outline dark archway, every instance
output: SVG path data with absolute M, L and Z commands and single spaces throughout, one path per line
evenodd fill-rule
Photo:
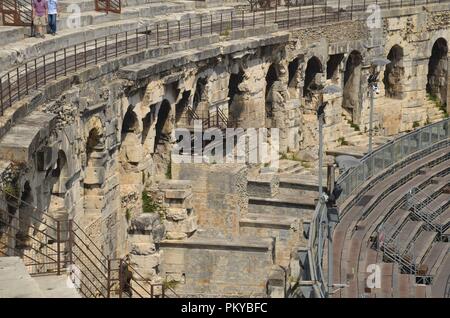
M 402 93 L 403 89 L 402 84 L 405 71 L 403 64 L 403 58 L 404 54 L 403 52 L 403 48 L 398 45 L 394 45 L 390 50 L 387 57 L 392 63 L 387 64 L 385 68 L 383 81 L 385 89 L 385 96 L 392 98 L 402 98 Z
M 342 61 L 344 57 L 344 54 L 333 54 L 335 55 L 330 55 L 328 60 L 327 63 L 327 79 L 331 79 L 334 83 L 337 83 L 339 76 L 339 66 Z
M 238 73 L 231 73 L 228 86 L 228 106 L 229 120 L 228 127 L 237 127 L 241 119 L 240 117 L 243 111 L 243 106 L 240 101 L 242 96 L 242 92 L 239 88 L 239 85 L 243 82 L 245 78 L 245 72 L 240 68 Z
M 298 84 L 296 80 L 296 76 L 298 72 L 300 62 L 300 58 L 296 58 L 288 64 L 288 87 L 294 87 Z
M 318 58 L 314 56 L 308 60 L 307 65 L 305 72 L 305 78 L 303 90 L 303 96 L 309 98 L 307 99 L 311 99 L 314 92 L 320 88 L 319 86 L 320 84 L 318 81 L 317 75 L 323 72 L 323 69 L 322 64 Z
M 158 113 L 157 120 L 155 129 L 156 131 L 154 149 L 155 153 L 159 144 L 163 144 L 168 141 L 169 141 L 170 137 L 170 132 L 168 120 L 171 109 L 171 107 L 170 103 L 166 100 L 165 100 L 161 103 L 160 108 Z
M 128 108 L 123 120 L 121 132 L 122 136 L 122 140 L 123 140 L 126 134 L 129 133 L 137 133 L 139 129 L 139 126 L 137 116 L 133 110 L 132 106 L 128 107 Z
M 349 55 L 346 64 L 344 75 L 343 103 L 342 105 L 344 109 L 348 110 L 352 121 L 356 121 L 355 115 L 359 112 L 360 108 L 360 95 L 362 68 L 362 56 L 360 52 L 356 51 L 352 51 Z
M 193 111 L 197 113 L 200 117 L 205 116 L 207 115 L 203 113 L 206 111 L 205 110 L 202 104 L 203 99 L 204 101 L 207 83 L 207 79 L 206 77 L 202 77 L 197 80 L 195 92 L 193 98 L 193 102 L 192 107 Z
M 265 91 L 265 100 L 266 118 L 272 118 L 273 114 L 273 87 L 275 82 L 279 80 L 279 74 L 277 68 L 275 64 L 271 64 L 269 68 L 265 78 L 266 82 Z
M 447 103 L 448 72 L 448 45 L 447 41 L 443 38 L 439 38 L 434 43 L 429 61 L 428 68 L 426 91 L 431 97 L 431 98 L 436 99 L 444 107 Z
M 189 103 L 189 99 L 191 92 L 192 91 L 184 91 L 182 95 L 182 97 L 176 105 L 175 108 L 175 122 L 178 123 L 181 121 L 182 123 L 186 124 L 188 123 L 187 118 L 186 109 Z

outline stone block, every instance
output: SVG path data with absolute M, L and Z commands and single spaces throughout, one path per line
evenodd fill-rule
M 105 168 L 103 167 L 92 167 L 90 166 L 85 168 L 85 174 L 84 183 L 88 185 L 100 185 L 104 183 L 105 179 Z
M 131 254 L 145 256 L 154 254 L 156 251 L 155 244 L 153 243 L 131 243 Z

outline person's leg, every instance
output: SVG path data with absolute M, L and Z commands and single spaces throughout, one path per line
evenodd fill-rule
M 52 14 L 48 14 L 48 22 L 50 33 L 51 34 L 55 33 L 54 32 L 54 20 L 53 22 L 54 15 Z
M 55 36 L 56 32 L 56 19 L 57 15 L 56 14 L 52 14 L 52 24 L 51 28 L 52 34 L 54 34 Z

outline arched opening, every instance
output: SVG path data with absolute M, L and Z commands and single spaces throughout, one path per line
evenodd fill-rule
M 427 79 L 426 91 L 430 96 L 431 98 L 436 100 L 443 106 L 447 106 L 448 67 L 447 54 L 448 56 L 448 46 L 447 42 L 444 38 L 440 38 L 436 40 L 433 46 L 430 59 L 429 59 Z
M 273 91 L 275 82 L 279 80 L 278 79 L 279 75 L 275 64 L 271 64 L 269 68 L 265 78 L 266 82 L 265 93 L 265 100 L 266 118 L 270 118 L 269 119 L 273 117 Z
M 390 50 L 387 58 L 392 62 L 389 64 L 387 64 L 385 68 L 383 81 L 385 89 L 385 93 L 387 97 L 394 98 L 402 98 L 402 92 L 403 90 L 402 83 L 405 72 L 403 64 L 403 48 L 398 45 L 394 45 Z
M 92 166 L 93 164 L 93 156 L 94 154 L 103 150 L 103 146 L 101 144 L 101 134 L 98 128 L 93 128 L 89 131 L 88 138 L 86 144 L 86 166 Z
M 239 88 L 239 86 L 244 80 L 245 75 L 243 70 L 240 68 L 238 73 L 232 73 L 229 80 L 228 87 L 228 103 L 229 123 L 229 127 L 236 127 L 239 125 L 240 117 L 243 111 L 243 107 L 241 103 L 242 92 Z
M 288 87 L 294 87 L 298 84 L 297 77 L 299 66 L 299 58 L 296 58 L 288 64 Z
M 19 223 L 17 227 L 15 247 L 21 251 L 26 252 L 25 250 L 29 249 L 34 242 L 27 236 L 29 235 L 33 235 L 36 233 L 31 233 L 31 226 L 33 222 L 31 217 L 39 218 L 41 216 L 34 215 L 33 200 L 32 190 L 29 182 L 27 180 L 23 187 L 20 198 L 19 211 Z
M 98 216 L 100 215 L 104 206 L 97 204 L 104 201 L 102 200 L 103 194 L 101 190 L 103 185 L 105 176 L 105 149 L 102 127 L 98 125 L 90 129 L 86 143 L 86 158 L 85 175 L 83 180 L 84 190 L 84 204 L 85 214 L 92 214 Z
M 138 136 L 139 132 L 139 122 L 136 114 L 133 110 L 133 106 L 129 106 L 123 120 L 121 132 L 120 161 L 121 160 L 124 170 L 127 166 L 127 164 L 136 165 L 142 160 L 143 154 L 141 147 L 141 143 Z
M 155 153 L 158 146 L 158 145 L 162 145 L 168 141 L 170 140 L 170 134 L 171 130 L 170 128 L 170 124 L 168 120 L 171 109 L 170 103 L 166 100 L 164 100 L 161 105 L 158 114 L 158 116 L 155 129 L 156 130 L 155 143 Z
M 333 83 L 338 84 L 339 80 L 339 66 L 344 58 L 344 54 L 333 54 L 335 55 L 330 55 L 328 60 L 327 63 L 327 79 L 332 80 Z
M 157 176 L 165 175 L 170 178 L 168 172 L 170 171 L 171 139 L 172 128 L 173 128 L 170 118 L 171 110 L 171 106 L 168 100 L 164 100 L 161 104 L 158 113 L 155 128 L 154 156 L 155 172 Z
M 303 96 L 309 101 L 311 101 L 313 95 L 320 87 L 320 76 L 323 71 L 322 65 L 320 61 L 317 57 L 313 56 L 308 60 L 307 65 L 305 72 L 305 78 L 303 90 Z
M 176 124 L 183 125 L 188 125 L 186 109 L 188 105 L 191 91 L 184 91 L 182 95 L 182 97 L 176 105 L 175 108 L 175 120 Z
M 61 222 L 62 230 L 63 235 L 67 234 L 65 226 L 67 224 L 65 223 L 69 218 L 69 212 L 65 204 L 65 195 L 67 191 L 68 184 L 67 184 L 69 176 L 68 170 L 67 158 L 63 150 L 58 150 L 58 157 L 55 168 L 50 172 L 50 178 L 46 180 L 49 184 L 48 185 L 51 190 L 47 211 L 52 217 Z M 56 232 L 52 233 L 56 235 Z
M 131 105 L 130 108 L 129 106 L 123 120 L 123 122 L 121 131 L 122 137 L 122 141 L 125 135 L 129 133 L 137 133 L 139 126 L 137 118 L 137 116 L 132 109 Z
M 202 77 L 197 80 L 195 92 L 193 98 L 193 104 L 192 108 L 195 113 L 202 118 L 206 118 L 208 109 L 207 107 L 207 103 L 205 103 L 206 95 L 207 78 L 206 77 Z
M 362 56 L 360 52 L 356 51 L 352 51 L 349 55 L 346 64 L 344 75 L 343 103 L 343 109 L 347 111 L 347 115 L 351 118 L 352 122 L 356 120 L 356 116 L 360 110 L 360 95 L 362 68 Z

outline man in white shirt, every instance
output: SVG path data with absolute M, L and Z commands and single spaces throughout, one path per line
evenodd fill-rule
M 50 34 L 55 35 L 56 35 L 56 28 L 57 12 L 58 0 L 48 0 L 48 21 L 50 32 Z

